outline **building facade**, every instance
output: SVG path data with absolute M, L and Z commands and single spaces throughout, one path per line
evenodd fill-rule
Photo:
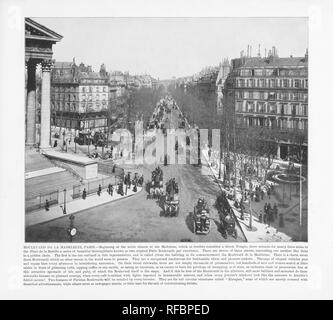
M 241 132 L 243 130 L 258 129 L 261 139 L 269 141 L 276 145 L 276 157 L 286 159 L 293 153 L 292 149 L 300 148 L 300 156 L 303 162 L 306 158 L 307 144 L 308 116 L 308 52 L 302 57 L 279 58 L 274 47 L 270 51 L 268 57 L 243 57 L 232 60 L 232 69 L 225 83 L 224 90 L 225 102 L 228 106 L 229 111 L 233 114 L 237 130 Z
M 225 82 L 231 70 L 231 66 L 229 61 L 228 59 L 224 59 L 220 66 L 220 68 L 216 81 L 217 105 L 216 103 L 217 111 L 217 115 L 222 115 L 225 108 L 224 103 L 223 89 L 225 85 Z
M 99 72 L 94 72 L 90 66 L 85 66 L 82 62 L 78 67 L 73 59 L 73 62 L 56 62 L 52 71 L 51 86 L 52 126 L 82 131 L 95 130 L 106 132 L 108 125 L 108 104 L 109 96 L 108 77 L 103 64 Z

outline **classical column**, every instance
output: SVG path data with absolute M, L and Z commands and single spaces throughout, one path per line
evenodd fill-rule
M 278 143 L 277 146 L 277 159 L 280 159 L 280 143 Z
M 49 59 L 42 62 L 42 79 L 41 102 L 41 121 L 40 148 L 50 148 L 50 130 L 51 128 L 50 123 L 51 119 L 50 100 L 50 75 L 52 63 Z
M 27 64 L 27 96 L 26 119 L 26 144 L 31 145 L 35 143 L 36 135 L 36 62 L 30 59 Z

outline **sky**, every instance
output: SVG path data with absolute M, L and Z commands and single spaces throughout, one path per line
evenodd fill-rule
M 132 74 L 142 74 L 146 73 L 162 80 L 193 75 L 206 66 L 218 65 L 225 58 L 233 59 L 239 57 L 241 49 L 246 53 L 247 45 L 252 45 L 252 56 L 257 56 L 260 43 L 262 56 L 265 48 L 269 49 L 275 46 L 280 57 L 297 56 L 303 56 L 308 46 L 308 18 L 35 18 L 31 18 L 63 36 L 62 40 L 53 46 L 54 58 L 58 61 L 72 61 L 75 56 L 76 64 L 82 62 L 92 66 L 95 71 L 99 71 L 100 65 L 104 63 L 108 71 L 115 70 L 128 71 Z

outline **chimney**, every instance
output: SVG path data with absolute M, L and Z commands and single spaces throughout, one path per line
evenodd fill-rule
M 265 52 L 264 56 L 266 59 L 267 55 L 267 49 L 265 47 Z
M 252 44 L 250 47 L 250 57 L 252 57 Z
M 258 46 L 258 57 L 260 58 L 261 57 L 260 48 L 260 43 Z
M 249 57 L 249 45 L 247 45 L 247 57 Z

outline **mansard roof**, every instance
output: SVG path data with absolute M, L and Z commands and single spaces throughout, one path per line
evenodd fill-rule
M 266 58 L 255 57 L 251 58 L 246 58 L 244 59 L 244 63 L 239 67 L 244 68 L 271 68 L 277 67 L 281 68 L 286 67 L 286 68 L 297 67 L 295 68 L 302 67 L 307 67 L 308 63 L 306 58 L 304 57 L 284 57 L 282 58 L 278 57 Z

